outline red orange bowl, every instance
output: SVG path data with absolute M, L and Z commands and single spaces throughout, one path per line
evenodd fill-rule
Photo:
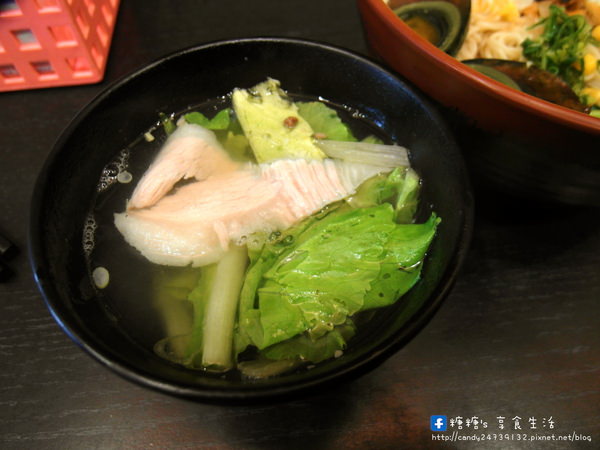
M 574 204 L 600 206 L 600 119 L 563 107 L 512 89 L 472 69 L 423 39 L 396 16 L 382 0 L 357 0 L 366 39 L 373 54 L 378 57 L 440 104 L 455 128 L 457 138 L 465 153 L 474 177 L 496 189 L 537 200 Z

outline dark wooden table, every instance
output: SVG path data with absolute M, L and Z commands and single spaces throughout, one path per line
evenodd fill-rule
M 74 345 L 51 318 L 37 289 L 28 264 L 26 248 L 29 201 L 35 179 L 55 139 L 77 111 L 113 80 L 162 55 L 186 46 L 223 38 L 272 35 L 312 38 L 367 54 L 355 2 L 344 0 L 256 0 L 245 2 L 232 0 L 122 1 L 105 81 L 97 85 L 0 94 L 0 231 L 16 243 L 21 252 L 9 262 L 16 274 L 0 286 L 0 447 L 75 449 L 100 448 L 429 448 L 434 447 L 463 448 L 600 448 L 600 210 L 566 207 L 543 208 L 477 191 L 477 213 L 472 247 L 457 285 L 435 318 L 411 343 L 373 372 L 330 391 L 274 405 L 250 406 L 213 406 L 174 398 L 133 385 L 103 368 Z M 464 419 L 460 436 L 489 435 L 492 440 L 484 443 L 432 441 L 431 414 Z M 569 435 L 574 441 L 516 441 L 550 435 Z M 473 429 L 472 417 L 488 423 Z M 505 417 L 505 430 L 499 429 L 498 416 Z M 521 430 L 515 430 L 515 417 L 521 417 Z

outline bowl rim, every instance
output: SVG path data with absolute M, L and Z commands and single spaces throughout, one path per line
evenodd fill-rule
M 564 107 L 513 89 L 484 75 L 461 62 L 456 58 L 446 53 L 424 39 L 395 15 L 390 7 L 382 0 L 356 0 L 360 3 L 368 5 L 376 14 L 382 18 L 394 34 L 402 35 L 406 37 L 409 44 L 423 54 L 428 61 L 436 66 L 441 70 L 452 72 L 465 81 L 470 88 L 484 92 L 498 100 L 540 117 L 565 124 L 574 129 L 600 134 L 600 120 L 587 114 Z
M 431 319 L 452 289 L 466 256 L 471 241 L 474 216 L 473 193 L 464 160 L 458 161 L 462 181 L 464 202 L 460 225 L 460 234 L 455 244 L 448 264 L 435 287 L 426 306 L 419 308 L 417 316 L 401 328 L 402 333 L 396 333 L 380 344 L 376 351 L 359 360 L 327 372 L 323 376 L 272 386 L 257 386 L 227 389 L 192 386 L 163 379 L 110 354 L 94 343 L 88 342 L 88 338 L 72 316 L 63 316 L 59 311 L 60 296 L 44 268 L 47 264 L 43 242 L 43 227 L 40 220 L 46 185 L 50 178 L 50 170 L 59 158 L 62 147 L 83 119 L 101 102 L 131 80 L 174 58 L 216 47 L 244 44 L 277 44 L 307 46 L 344 55 L 384 74 L 405 87 L 424 105 L 427 111 L 440 126 L 443 133 L 450 138 L 457 153 L 459 149 L 446 122 L 425 96 L 418 92 L 400 76 L 394 74 L 370 58 L 348 49 L 310 39 L 269 36 L 265 37 L 251 37 L 217 40 L 187 47 L 164 55 L 113 81 L 79 110 L 57 138 L 37 178 L 31 199 L 28 235 L 28 258 L 36 284 L 50 313 L 59 326 L 72 341 L 90 356 L 123 378 L 156 391 L 186 398 L 210 402 L 242 403 L 282 399 L 354 377 L 380 364 L 411 340 Z

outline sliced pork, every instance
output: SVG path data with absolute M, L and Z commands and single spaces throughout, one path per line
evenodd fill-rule
M 176 129 L 165 143 L 157 156 L 136 187 L 128 204 L 128 209 L 151 207 L 161 198 L 172 189 L 177 182 L 183 179 L 195 178 L 197 180 L 202 180 L 213 174 L 233 170 L 237 167 L 237 163 L 232 160 L 218 142 L 213 132 L 197 125 L 191 124 L 184 124 Z
M 191 142 L 189 132 L 171 136 L 136 188 L 126 212 L 115 215 L 115 224 L 126 240 L 149 260 L 158 264 L 178 266 L 201 266 L 218 261 L 231 243 L 239 242 L 252 233 L 259 231 L 270 232 L 287 228 L 332 202 L 348 196 L 365 180 L 386 169 L 326 159 L 322 161 L 291 160 L 285 159 L 258 165 L 234 163 L 214 139 L 212 132 L 202 129 L 209 138 L 202 144 L 196 142 L 200 135 L 194 129 Z M 195 181 L 173 189 L 178 179 L 194 177 Z M 151 176 L 161 180 L 156 183 Z

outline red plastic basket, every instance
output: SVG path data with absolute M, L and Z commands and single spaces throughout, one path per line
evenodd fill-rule
M 0 91 L 8 91 L 70 85 L 95 83 L 103 79 L 107 58 L 120 0 L 0 0 Z

